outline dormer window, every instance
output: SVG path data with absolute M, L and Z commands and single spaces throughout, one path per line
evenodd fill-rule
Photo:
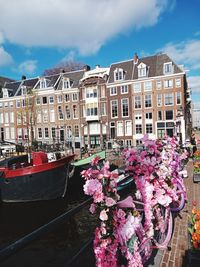
M 3 98 L 7 98 L 9 96 L 8 93 L 8 89 L 4 89 L 6 88 L 2 89 L 3 94 Z
M 42 88 L 46 88 L 47 87 L 47 83 L 46 79 L 41 79 L 40 82 L 40 86 L 41 90 Z
M 146 65 L 147 64 L 141 63 L 138 65 L 138 78 L 145 77 L 147 77 L 147 69 L 148 69 Z
M 69 78 L 63 78 L 63 82 L 62 80 L 63 85 L 62 88 L 65 89 L 72 87 L 71 86 Z
M 116 68 L 114 72 L 114 77 L 115 81 L 122 80 L 126 79 L 125 78 L 125 74 L 124 70 L 120 68 Z
M 163 68 L 163 74 L 172 74 L 173 72 L 173 67 L 172 62 L 166 62 L 168 63 L 164 63 Z
M 22 86 L 21 91 L 21 95 L 23 96 L 27 94 L 27 90 L 26 86 Z

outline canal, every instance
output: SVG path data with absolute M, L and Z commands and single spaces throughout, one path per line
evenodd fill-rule
M 67 264 L 72 257 L 92 235 L 97 221 L 95 217 L 91 216 L 88 210 L 88 205 L 79 212 L 68 220 L 62 222 L 49 232 L 42 235 L 24 248 L 0 263 L 0 267 L 62 267 L 67 266 Z M 69 185 L 67 194 L 65 198 L 51 201 L 44 201 L 29 203 L 0 203 L 0 250 L 22 237 L 30 233 L 39 227 L 43 226 L 53 219 L 78 205 L 87 199 L 83 192 L 83 180 L 77 173 Z M 91 247 L 73 266 L 82 266 L 83 261 L 85 266 L 91 267 L 95 266 Z

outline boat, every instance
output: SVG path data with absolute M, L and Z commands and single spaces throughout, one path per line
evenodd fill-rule
M 95 153 L 87 157 L 81 159 L 77 161 L 72 162 L 71 165 L 75 167 L 77 169 L 81 170 L 86 169 L 90 166 L 92 159 L 97 158 L 95 157 L 100 157 L 99 162 L 101 162 L 106 159 L 106 151 L 102 151 Z
M 134 184 L 134 180 L 132 175 L 130 173 L 126 172 L 125 167 L 123 166 L 120 167 L 112 171 L 113 173 L 117 173 L 118 175 L 118 177 L 116 181 L 117 183 L 117 190 L 120 191 Z
M 69 166 L 75 155 L 67 155 L 63 156 L 59 153 L 55 153 L 55 158 L 48 158 L 48 154 L 42 151 L 37 152 L 33 152 L 30 154 L 17 156 L 6 159 L 0 161 L 0 198 L 2 202 L 24 202 L 44 200 L 50 200 L 59 198 L 64 197 L 66 193 L 69 176 Z

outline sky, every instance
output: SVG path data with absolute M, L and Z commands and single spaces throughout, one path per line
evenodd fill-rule
M 192 99 L 195 106 L 200 107 L 200 20 L 199 16 L 200 0 L 81 0 L 4 0 L 0 0 L 0 76 L 18 80 L 24 75 L 28 78 L 42 76 L 45 69 L 52 68 L 65 61 L 74 61 L 86 64 L 93 68 L 97 65 L 108 68 L 112 63 L 132 59 L 136 52 L 140 58 L 162 52 L 168 54 L 177 65 L 183 65 L 187 73 L 188 83 L 192 91 Z

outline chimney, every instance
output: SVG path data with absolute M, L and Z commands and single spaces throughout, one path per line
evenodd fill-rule
M 136 52 L 134 55 L 134 60 L 133 58 L 134 64 L 136 64 L 138 63 L 138 61 L 139 58 Z
M 21 79 L 24 80 L 26 80 L 26 76 L 24 75 L 22 75 Z
M 83 67 L 84 72 L 85 71 L 89 71 L 90 70 L 90 66 L 86 65 Z

